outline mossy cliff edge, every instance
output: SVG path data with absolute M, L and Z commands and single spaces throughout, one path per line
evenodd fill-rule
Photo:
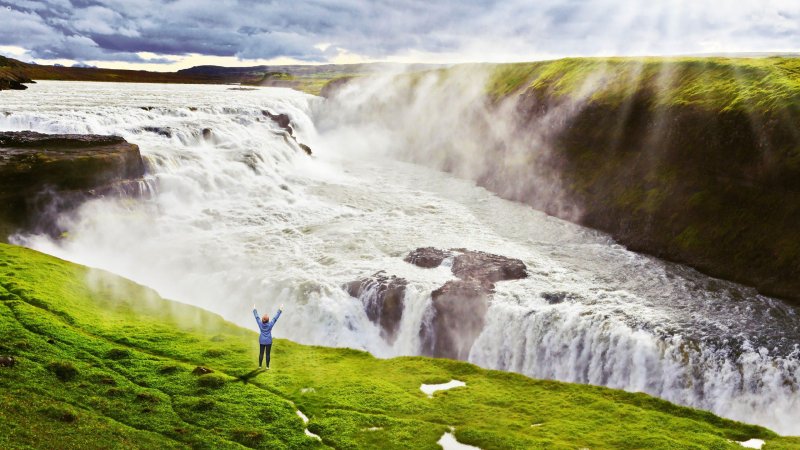
M 711 275 L 753 286 L 762 293 L 800 302 L 800 58 L 583 58 L 534 63 L 458 66 L 433 73 L 434 82 L 412 74 L 396 82 L 401 93 L 391 98 L 415 108 L 435 97 L 437 92 L 474 89 L 465 73 L 480 73 L 481 95 L 474 97 L 474 108 L 462 114 L 474 142 L 447 143 L 445 138 L 452 123 L 439 126 L 425 139 L 437 143 L 416 162 L 430 162 L 429 154 L 444 153 L 433 165 L 470 178 L 506 198 L 526 202 L 551 214 L 609 233 L 620 243 L 632 249 L 689 265 Z M 481 163 L 460 171 L 460 159 L 474 159 L 474 152 L 483 154 Z M 450 101 L 432 109 L 443 115 L 459 99 L 451 94 Z M 391 108 L 382 90 L 382 108 Z M 462 147 L 475 146 L 469 155 Z M 449 137 L 462 138 L 454 131 Z
M 655 449 L 737 449 L 740 441 L 758 438 L 767 440 L 766 449 L 791 448 L 800 444 L 795 438 L 780 437 L 763 428 L 723 419 L 706 412 L 682 407 L 645 395 L 598 387 L 529 379 L 523 375 L 485 370 L 464 362 L 416 357 L 382 360 L 356 350 L 305 346 L 278 338 L 273 349 L 273 369 L 268 372 L 256 371 L 257 333 L 235 326 L 216 315 L 194 307 L 161 299 L 151 290 L 109 273 L 72 264 L 25 248 L 0 244 L 0 405 L 0 448 L 329 448 L 438 449 L 437 441 L 452 425 L 457 440 L 486 449 L 532 448 Z M 419 390 L 422 383 L 443 383 L 453 379 L 465 382 L 466 386 L 434 394 L 432 399 Z M 306 424 L 296 412 L 300 411 L 310 420 Z
M 10 234 L 20 230 L 37 231 L 58 234 L 57 216 L 61 212 L 66 211 L 78 205 L 87 198 L 118 192 L 136 195 L 145 169 L 138 146 L 129 143 L 117 136 L 44 134 L 30 131 L 18 132 L 0 132 L 0 241 L 4 241 Z

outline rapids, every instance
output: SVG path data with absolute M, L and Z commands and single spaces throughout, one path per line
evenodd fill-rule
M 59 240 L 42 235 L 12 235 L 13 242 L 89 266 L 106 269 L 156 289 L 162 296 L 209 309 L 240 325 L 252 328 L 251 304 L 268 313 L 284 302 L 285 312 L 273 333 L 302 343 L 365 349 L 380 357 L 417 354 L 431 291 L 452 277 L 447 268 L 422 269 L 401 261 L 407 251 L 424 246 L 481 250 L 523 260 L 529 269 L 529 279 L 498 283 L 485 326 L 468 359 L 481 366 L 523 373 L 532 376 L 646 392 L 677 403 L 706 409 L 726 417 L 764 425 L 784 434 L 800 434 L 800 325 L 798 309 L 744 287 L 704 276 L 693 270 L 626 250 L 604 235 L 499 198 L 475 184 L 423 166 L 396 161 L 375 150 L 353 130 L 316 130 L 319 115 L 332 113 L 319 105 L 322 99 L 286 89 L 231 90 L 226 86 L 127 84 L 44 81 L 26 91 L 4 92 L 0 98 L 0 129 L 63 133 L 118 134 L 139 145 L 147 165 L 149 194 L 141 198 L 101 198 L 59 218 L 68 233 Z M 342 284 L 382 270 L 409 280 L 398 338 L 391 346 L 380 338 L 378 327 L 368 320 L 361 301 L 343 292 Z M 289 114 L 299 141 L 311 145 L 315 157 L 308 157 L 264 112 Z

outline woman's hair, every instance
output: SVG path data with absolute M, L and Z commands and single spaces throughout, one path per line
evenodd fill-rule
M 266 323 L 269 322 L 269 316 L 265 314 L 264 316 L 263 314 L 261 321 L 262 319 L 262 323 Z

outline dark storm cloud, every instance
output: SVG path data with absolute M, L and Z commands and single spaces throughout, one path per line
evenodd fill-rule
M 198 54 L 252 59 L 285 56 L 311 61 L 323 61 L 343 50 L 370 58 L 381 58 L 413 51 L 431 54 L 469 52 L 479 49 L 485 56 L 495 49 L 499 52 L 525 54 L 673 53 L 708 51 L 716 45 L 739 47 L 743 50 L 783 50 L 800 46 L 799 7 L 796 1 L 774 0 L 767 4 L 753 0 L 729 0 L 724 8 L 714 1 L 663 0 L 644 3 L 637 0 L 512 0 L 500 1 L 454 0 L 428 1 L 324 0 L 266 1 L 244 0 L 95 0 L 0 0 L 0 45 L 22 46 L 34 58 L 53 59 L 142 61 L 137 52 L 171 55 Z

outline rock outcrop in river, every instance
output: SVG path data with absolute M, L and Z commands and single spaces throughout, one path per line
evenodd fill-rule
M 404 261 L 426 268 L 438 267 L 447 259 L 451 259 L 451 272 L 459 279 L 448 281 L 442 286 L 432 292 L 432 318 L 430 322 L 423 324 L 420 334 L 422 341 L 422 354 L 432 356 L 466 360 L 473 344 L 484 327 L 485 317 L 496 282 L 527 278 L 527 269 L 524 263 L 520 260 L 478 251 L 463 249 L 455 249 L 445 251 L 430 247 L 417 249 L 408 254 Z
M 22 132 L 0 132 L 0 229 L 4 240 L 10 232 L 20 228 L 49 232 L 58 232 L 51 220 L 55 218 L 55 213 L 71 208 L 87 198 L 110 193 L 116 190 L 134 190 L 138 188 L 138 180 L 144 175 L 144 166 L 138 147 L 117 136 L 79 135 L 52 135 L 26 131 Z
M 407 280 L 394 276 L 388 276 L 383 270 L 369 277 L 351 282 L 345 285 L 345 290 L 353 297 L 362 299 L 368 317 L 373 323 L 377 323 L 380 327 L 382 337 L 391 344 L 395 341 L 403 313 L 405 292 Z
M 448 281 L 431 293 L 432 305 L 431 320 L 424 323 L 419 331 L 422 343 L 422 355 L 466 360 L 473 343 L 483 329 L 490 298 L 497 282 L 527 278 L 527 269 L 524 263 L 520 260 L 478 251 L 463 249 L 442 250 L 431 247 L 414 249 L 403 260 L 407 262 L 425 268 L 435 268 L 449 260 L 451 271 L 458 279 Z M 344 288 L 352 296 L 362 300 L 369 319 L 380 326 L 382 337 L 392 344 L 396 337 L 403 314 L 405 292 L 407 280 L 386 274 L 382 271 L 369 277 L 346 284 Z

